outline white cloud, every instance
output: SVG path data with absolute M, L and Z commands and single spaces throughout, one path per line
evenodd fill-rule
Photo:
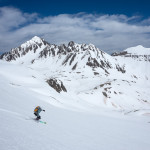
M 18 46 L 27 40 L 31 38 L 36 35 L 41 37 L 48 41 L 48 42 L 57 44 L 66 43 L 72 40 L 78 43 L 91 43 L 95 44 L 99 48 L 105 51 L 110 53 L 115 50 L 122 50 L 131 46 L 142 45 L 146 47 L 150 47 L 150 41 L 149 43 L 150 35 L 150 18 L 142 20 L 140 16 L 136 16 L 128 17 L 124 15 L 109 15 L 105 14 L 105 15 L 80 13 L 72 15 L 68 14 L 62 14 L 55 16 L 48 16 L 43 18 L 38 16 L 39 15 L 35 13 L 31 14 L 24 13 L 20 10 L 15 8 L 9 7 L 2 7 L 0 10 L 0 50 L 8 51 L 11 48 Z

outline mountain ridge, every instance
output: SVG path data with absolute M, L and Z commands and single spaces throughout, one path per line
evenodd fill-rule
M 0 59 L 2 59 L 8 61 L 16 60 L 19 57 L 21 57 L 25 55 L 30 51 L 34 51 L 34 53 L 35 53 L 37 49 L 41 48 L 42 45 L 43 47 L 40 53 L 42 55 L 38 57 L 42 57 L 44 54 L 46 58 L 47 49 L 48 51 L 51 47 L 51 50 L 54 56 L 54 49 L 57 48 L 59 49 L 59 52 L 64 53 L 68 51 L 68 52 L 72 50 L 76 50 L 77 53 L 79 49 L 78 46 L 82 45 L 81 46 L 81 48 L 84 52 L 89 47 L 90 50 L 95 49 L 101 52 L 102 55 L 107 53 L 97 48 L 92 44 L 78 44 L 72 41 L 69 42 L 68 45 L 62 44 L 61 45 L 51 44 L 44 40 L 44 39 L 37 36 L 32 37 L 34 38 L 29 39 L 31 40 L 25 42 L 18 47 L 11 49 L 11 51 L 7 52 L 1 54 Z M 120 52 L 115 52 L 110 55 L 111 56 L 118 56 L 131 57 L 135 57 L 140 56 L 145 57 L 145 61 L 150 61 L 150 48 L 146 48 L 141 45 L 136 45 L 138 46 L 128 48 Z M 75 44 L 78 45 L 77 47 L 73 47 Z M 70 49 L 70 48 L 74 48 L 75 49 Z
M 61 107 L 76 109 L 76 108 L 93 109 L 106 108 L 115 109 L 123 111 L 130 110 L 132 113 L 135 110 L 147 109 L 150 107 L 149 94 L 149 82 L 150 70 L 148 69 L 149 61 L 136 61 L 132 58 L 121 56 L 111 56 L 108 54 L 97 48 L 92 44 L 78 44 L 72 41 L 68 43 L 68 45 L 63 44 L 61 45 L 50 44 L 43 39 L 35 36 L 35 37 L 21 45 L 20 47 L 13 49 L 9 52 L 6 53 L 1 56 L 2 62 L 8 61 L 11 67 L 9 65 L 5 65 L 12 70 L 11 66 L 15 72 L 9 72 L 9 69 L 7 69 L 7 75 L 11 85 L 15 86 L 16 85 L 25 86 L 29 88 L 33 92 L 43 95 L 45 99 L 49 99 L 52 104 L 58 105 Z M 19 77 L 12 79 L 13 74 Z M 24 78 L 26 78 L 27 84 L 23 82 Z M 51 98 L 55 100 L 55 103 L 50 100 Z M 24 72 L 24 75 L 20 74 L 20 72 Z M 17 80 L 23 76 L 23 79 Z M 28 71 L 31 74 L 27 74 Z M 35 87 L 35 82 L 37 82 Z
M 125 71 L 124 67 L 120 67 L 117 63 L 114 65 L 115 59 L 114 59 L 112 64 L 109 60 L 113 60 L 112 59 L 110 55 L 97 48 L 92 44 L 86 45 L 88 44 L 79 44 L 75 43 L 72 41 L 69 42 L 68 45 L 62 44 L 60 45 L 50 44 L 43 39 L 36 36 L 30 40 L 24 43 L 20 46 L 11 50 L 10 52 L 4 53 L 4 54 L 0 56 L 0 60 L 1 59 L 8 61 L 17 61 L 17 59 L 18 59 L 27 55 L 27 54 L 32 52 L 32 57 L 28 63 L 35 63 L 36 60 L 49 57 L 59 57 L 56 61 L 61 57 L 67 56 L 62 60 L 62 65 L 66 65 L 68 63 L 72 68 L 72 70 L 74 70 L 80 62 L 84 59 L 86 59 L 85 65 L 83 67 L 86 65 L 91 67 L 92 68 L 96 68 L 98 67 L 104 70 L 106 74 L 109 74 L 108 69 L 114 68 L 117 70 L 123 72 L 121 73 L 125 73 Z M 76 62 L 74 64 L 73 61 L 78 57 L 79 60 L 76 60 Z

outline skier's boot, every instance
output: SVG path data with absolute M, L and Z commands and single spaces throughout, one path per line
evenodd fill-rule
M 41 119 L 41 116 L 39 116 L 38 115 L 37 120 Z

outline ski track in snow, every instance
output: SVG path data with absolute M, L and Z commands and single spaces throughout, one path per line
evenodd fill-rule
M 9 115 L 13 118 L 21 119 L 22 120 L 26 120 L 30 118 L 31 117 L 28 117 L 22 114 L 8 110 L 0 108 L 0 111 L 2 111 L 1 114 L 2 112 L 6 114 L 6 113 L 11 114 Z

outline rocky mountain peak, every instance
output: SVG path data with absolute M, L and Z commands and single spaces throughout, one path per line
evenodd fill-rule
M 36 53 L 36 52 L 40 47 L 40 49 L 44 49 L 45 47 L 49 45 L 50 44 L 43 39 L 37 36 L 34 36 L 32 39 L 22 44 L 20 44 L 22 45 L 16 48 L 13 48 L 12 50 L 1 55 L 0 58 L 1 59 L 8 61 L 11 61 L 16 60 L 21 57 L 22 57 L 31 52 Z
M 71 40 L 68 44 L 68 48 L 69 46 L 72 47 L 76 44 L 72 41 Z
M 41 41 L 43 39 L 37 36 L 35 36 L 30 40 L 37 42 L 37 41 Z
M 60 64 L 63 66 L 67 66 L 71 69 L 74 70 L 77 68 L 83 68 L 87 66 L 91 68 L 96 68 L 103 71 L 104 73 L 109 74 L 109 69 L 114 69 L 123 73 L 125 73 L 125 68 L 120 66 L 117 61 L 109 55 L 97 48 L 92 44 L 78 44 L 72 41 L 69 42 L 68 45 L 62 44 L 63 45 L 58 45 L 50 44 L 43 39 L 36 36 L 35 35 L 32 39 L 26 42 L 20 46 L 11 50 L 12 51 L 3 54 L 0 58 L 1 59 L 8 61 L 16 61 L 19 63 L 28 63 L 32 64 L 38 62 L 36 61 L 40 62 L 46 59 L 47 59 L 48 62 L 54 61 L 52 62 L 56 64 L 59 62 L 59 66 Z

